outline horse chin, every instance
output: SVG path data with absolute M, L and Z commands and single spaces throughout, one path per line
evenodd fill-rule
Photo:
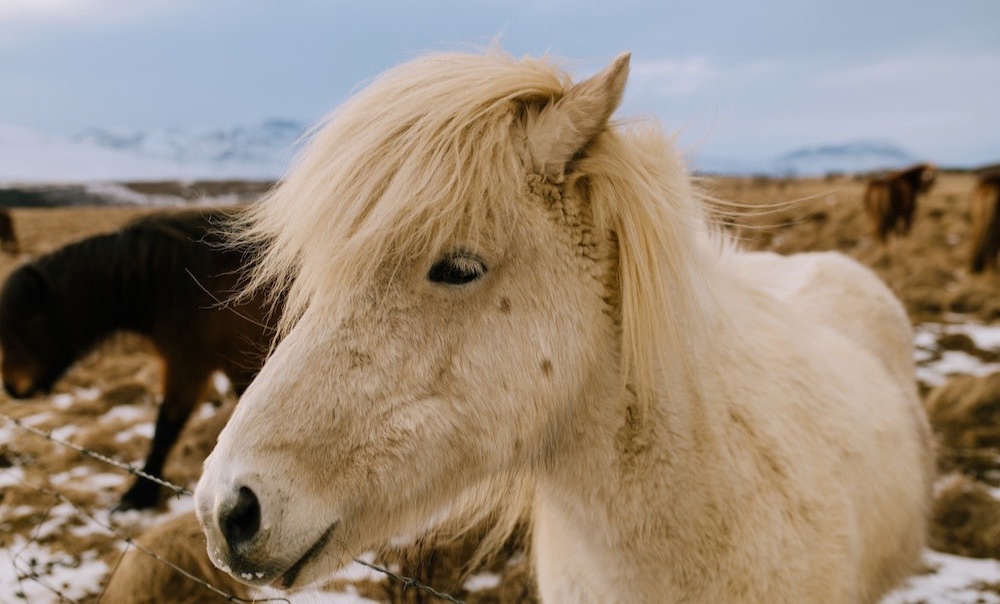
M 329 568 L 329 560 L 337 556 L 331 543 L 339 523 L 334 522 L 305 550 L 261 562 L 262 552 L 253 552 L 257 555 L 234 554 L 224 547 L 217 547 L 210 536 L 208 546 L 209 558 L 216 567 L 229 574 L 242 583 L 257 587 L 269 586 L 280 589 L 288 590 L 305 586 L 324 577 L 322 570 Z M 328 564 L 318 565 L 319 561 L 328 561 Z M 342 562 L 350 561 L 347 556 Z
M 327 528 L 321 536 L 285 571 L 270 584 L 274 587 L 288 590 L 294 588 L 297 583 L 303 585 L 311 583 L 320 578 L 321 574 L 314 563 L 323 557 L 324 552 L 330 543 L 331 537 L 335 531 L 338 523 L 334 523 Z

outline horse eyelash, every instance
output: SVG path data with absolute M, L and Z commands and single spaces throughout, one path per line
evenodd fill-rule
M 484 262 L 474 254 L 459 251 L 447 255 L 434 263 L 428 272 L 427 277 L 431 282 L 453 285 L 463 285 L 477 280 L 485 274 L 488 270 Z

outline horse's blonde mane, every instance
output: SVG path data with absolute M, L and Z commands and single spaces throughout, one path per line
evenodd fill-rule
M 434 54 L 388 71 L 330 115 L 282 184 L 252 209 L 237 231 L 240 240 L 263 244 L 248 290 L 274 285 L 289 292 L 281 326 L 285 332 L 297 321 L 318 292 L 349 291 L 358 278 L 385 262 L 430 257 L 459 235 L 469 237 L 489 230 L 515 228 L 510 220 L 522 194 L 525 166 L 511 127 L 521 114 L 560 99 L 572 85 L 569 76 L 548 61 L 492 52 L 485 55 Z M 572 169 L 570 186 L 585 186 L 597 227 L 615 233 L 619 247 L 619 269 L 625 377 L 646 400 L 656 391 L 679 384 L 668 371 L 687 356 L 709 297 L 703 290 L 697 262 L 705 229 L 702 206 L 669 140 L 656 127 L 610 128 L 595 139 Z
M 585 180 L 597 227 L 615 233 L 619 247 L 618 284 L 621 308 L 623 380 L 634 385 L 644 408 L 654 396 L 697 387 L 690 367 L 708 318 L 714 315 L 714 302 L 702 271 L 709 265 L 705 260 L 731 247 L 718 233 L 709 229 L 700 192 L 694 187 L 672 142 L 657 126 L 648 123 L 634 128 L 612 130 L 599 137 L 576 169 Z

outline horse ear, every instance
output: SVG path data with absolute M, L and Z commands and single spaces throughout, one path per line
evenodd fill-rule
M 630 53 L 621 54 L 606 68 L 594 76 L 571 87 L 559 100 L 544 107 L 536 114 L 529 113 L 526 125 L 526 143 L 533 169 L 555 180 L 560 180 L 569 162 L 577 155 L 601 132 L 607 127 L 608 119 L 621 103 L 629 70 Z

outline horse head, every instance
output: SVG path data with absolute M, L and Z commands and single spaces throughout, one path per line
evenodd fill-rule
M 263 280 L 293 276 L 283 338 L 243 398 L 208 461 L 196 494 L 213 561 L 249 583 L 293 586 L 321 577 L 363 551 L 395 536 L 420 531 L 459 508 L 492 511 L 496 499 L 528 469 L 545 463 L 573 441 L 582 400 L 612 396 L 621 386 L 617 337 L 622 329 L 611 213 L 583 202 L 587 188 L 609 185 L 579 177 L 590 148 L 603 143 L 609 118 L 621 100 L 629 65 L 625 55 L 593 78 L 574 85 L 540 63 L 497 57 L 431 57 L 389 73 L 335 114 L 283 186 L 262 207 L 249 227 L 271 245 L 261 260 Z
M 60 324 L 56 298 L 53 294 L 46 278 L 35 266 L 28 264 L 20 267 L 9 276 L 0 293 L 0 347 L 3 351 L 2 370 L 4 388 L 13 398 L 27 398 L 39 393 L 48 392 L 68 368 L 76 357 L 67 349 Z

